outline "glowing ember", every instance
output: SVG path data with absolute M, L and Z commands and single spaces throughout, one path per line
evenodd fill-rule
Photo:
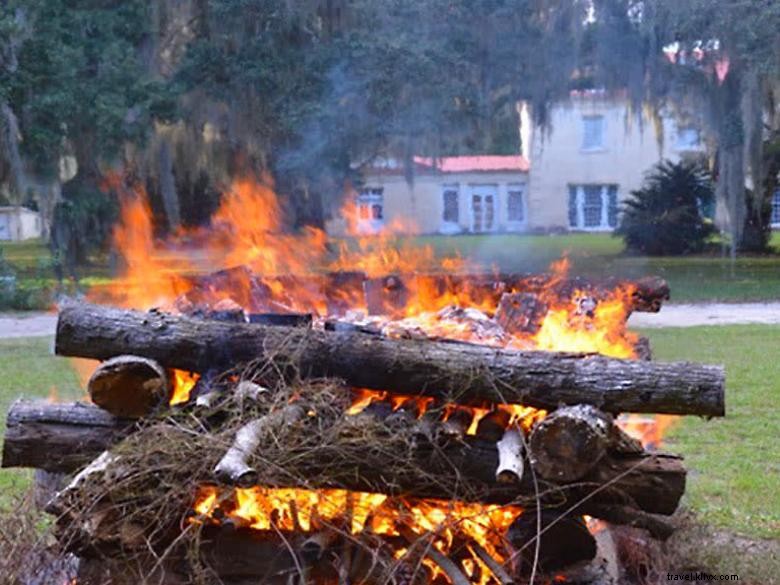
M 520 507 L 476 504 L 453 501 L 424 500 L 406 501 L 384 495 L 335 489 L 314 490 L 282 488 L 262 488 L 258 487 L 221 492 L 215 486 L 200 486 L 193 508 L 203 520 L 219 522 L 216 518 L 228 518 L 236 524 L 262 531 L 272 530 L 310 532 L 326 527 L 334 527 L 356 535 L 364 531 L 386 536 L 399 536 L 401 526 L 410 529 L 418 535 L 435 534 L 434 546 L 446 553 L 458 535 L 466 537 L 477 543 L 501 563 L 506 560 L 503 535 L 522 512 Z M 471 563 L 482 562 L 475 556 Z M 396 551 L 396 557 L 404 553 Z

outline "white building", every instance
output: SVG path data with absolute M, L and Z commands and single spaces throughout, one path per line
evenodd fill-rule
M 41 237 L 42 233 L 41 215 L 37 212 L 21 206 L 0 206 L 0 241 L 19 241 Z
M 414 181 L 408 181 L 401 164 L 391 158 L 364 172 L 364 187 L 352 195 L 357 217 L 357 232 L 374 233 L 394 224 L 397 230 L 428 234 L 515 232 L 610 231 L 617 227 L 620 206 L 631 193 L 642 185 L 646 172 L 663 159 L 677 161 L 684 157 L 698 157 L 704 155 L 705 147 L 697 129 L 677 123 L 671 115 L 655 119 L 645 112 L 635 113 L 625 97 L 600 91 L 574 92 L 569 99 L 557 103 L 550 109 L 548 125 L 531 127 L 527 108 L 523 108 L 521 128 L 524 149 L 518 156 L 485 155 L 444 157 L 437 159 L 414 157 Z M 330 234 L 344 234 L 347 226 L 344 218 L 336 217 L 325 225 Z M 780 194 L 772 220 L 780 222 Z
M 696 156 L 705 152 L 697 129 L 678 125 L 670 115 L 655 121 L 645 113 L 636 114 L 630 110 L 628 101 L 602 92 L 588 92 L 574 95 L 568 100 L 557 104 L 551 109 L 548 128 L 535 127 L 531 138 L 529 202 L 529 228 L 540 230 L 610 231 L 617 226 L 619 205 L 643 182 L 645 173 L 662 159 L 677 161 L 686 156 Z

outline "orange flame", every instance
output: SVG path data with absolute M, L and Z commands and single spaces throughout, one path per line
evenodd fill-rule
M 399 536 L 399 526 L 406 526 L 419 535 L 430 533 L 435 534 L 434 546 L 446 553 L 459 533 L 480 545 L 499 562 L 504 562 L 506 558 L 503 535 L 522 512 L 520 507 L 433 500 L 406 501 L 381 494 L 332 489 L 313 490 L 289 488 L 237 488 L 228 492 L 222 492 L 214 486 L 199 486 L 194 508 L 201 518 L 218 523 L 217 518 L 228 518 L 240 525 L 263 531 L 273 530 L 311 532 L 327 527 L 335 527 L 354 535 L 367 530 L 378 535 Z
M 620 417 L 616 422 L 627 434 L 640 441 L 644 447 L 651 450 L 659 448 L 662 444 L 664 435 L 677 421 L 679 417 L 675 415 L 665 415 L 661 414 L 652 416 L 646 416 L 635 414 L 628 414 Z
M 173 386 L 173 390 L 170 401 L 170 405 L 175 405 L 184 403 L 188 401 L 192 390 L 200 377 L 199 375 L 179 370 L 173 370 L 173 375 L 172 380 Z
M 120 192 L 121 218 L 113 238 L 126 263 L 125 275 L 108 292 L 112 303 L 139 308 L 163 307 L 171 311 L 180 295 L 192 290 L 192 281 L 183 276 L 181 271 L 193 273 L 242 265 L 251 271 L 233 275 L 217 290 L 199 291 L 211 305 L 228 298 L 252 312 L 255 308 L 254 290 L 259 287 L 266 298 L 263 309 L 277 312 L 302 311 L 327 316 L 330 298 L 342 296 L 345 307 L 365 312 L 362 281 L 353 292 L 346 283 L 327 284 L 323 271 L 360 271 L 370 277 L 402 275 L 396 296 L 403 299 L 394 312 L 374 319 L 391 335 L 413 330 L 429 335 L 521 349 L 582 352 L 596 352 L 615 357 L 633 358 L 636 336 L 625 329 L 633 290 L 623 287 L 597 303 L 586 315 L 578 308 L 579 297 L 587 299 L 587 292 L 577 291 L 568 299 L 560 300 L 552 293 L 570 269 L 566 257 L 550 266 L 553 276 L 538 297 L 549 306 L 536 333 L 509 335 L 488 327 L 487 332 L 478 322 L 488 323 L 496 310 L 497 296 L 464 287 L 454 289 L 440 286 L 437 280 L 420 276 L 421 272 L 450 274 L 464 270 L 468 264 L 458 256 L 439 258 L 430 245 L 420 245 L 398 236 L 414 230 L 412 222 L 401 219 L 391 221 L 370 237 L 357 233 L 357 206 L 349 197 L 343 209 L 352 238 L 330 241 L 324 231 L 310 227 L 293 234 L 286 229 L 283 210 L 269 180 L 237 179 L 226 192 L 212 219 L 212 230 L 191 239 L 201 241 L 201 250 L 189 250 L 177 239 L 161 242 L 154 241 L 152 215 L 144 189 L 129 190 L 114 177 L 111 184 Z M 294 279 L 305 275 L 321 277 L 323 285 L 304 285 Z M 465 315 L 450 311 L 445 315 L 447 307 L 457 307 L 471 311 Z

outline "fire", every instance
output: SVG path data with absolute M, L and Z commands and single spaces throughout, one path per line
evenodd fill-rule
M 568 274 L 569 262 L 565 258 L 550 266 L 554 276 L 539 296 L 548 308 L 537 332 L 507 334 L 493 324 L 497 298 L 466 287 L 450 289 L 421 274 L 455 274 L 475 268 L 457 256 L 439 258 L 430 245 L 419 245 L 413 239 L 398 237 L 414 231 L 410 221 L 392 221 L 370 237 L 357 232 L 357 206 L 349 197 L 342 211 L 352 237 L 333 241 L 321 230 L 309 227 L 294 233 L 286 230 L 284 211 L 269 180 L 238 179 L 227 189 L 212 219 L 211 229 L 205 232 L 181 233 L 166 241 L 154 241 L 151 209 L 144 188 L 126 189 L 115 177 L 108 182 L 120 193 L 121 219 L 114 232 L 114 242 L 127 264 L 125 274 L 107 291 L 110 302 L 135 308 L 161 307 L 173 311 L 194 285 L 188 275 L 238 266 L 247 266 L 247 272 L 233 274 L 218 286 L 199 292 L 199 299 L 212 305 L 230 299 L 248 311 L 310 312 L 321 318 L 329 316 L 329 298 L 341 298 L 344 308 L 365 316 L 362 282 L 354 286 L 337 280 L 328 285 L 325 274 L 361 271 L 369 278 L 391 277 L 399 288 L 391 294 L 403 295 L 403 302 L 391 313 L 370 319 L 385 328 L 388 335 L 405 335 L 410 329 L 431 336 L 512 348 L 580 352 L 596 352 L 614 357 L 633 358 L 636 336 L 625 329 L 632 291 L 625 287 L 594 303 L 586 291 L 574 291 L 570 299 L 557 299 L 552 289 Z M 300 281 L 303 276 L 310 277 L 308 283 L 320 278 L 327 289 Z M 261 287 L 264 298 L 259 306 L 254 290 Z M 186 242 L 200 241 L 195 250 Z
M 665 415 L 661 414 L 652 416 L 653 417 L 634 414 L 629 414 L 621 416 L 617 421 L 618 425 L 631 436 L 639 440 L 645 448 L 652 450 L 660 447 L 663 441 L 663 437 L 669 428 L 676 423 L 679 417 L 674 415 Z
M 499 562 L 504 562 L 508 558 L 502 537 L 522 512 L 520 507 L 481 504 L 452 501 L 424 500 L 409 501 L 380 494 L 331 489 L 314 490 L 287 488 L 265 488 L 257 487 L 224 491 L 214 486 L 200 486 L 196 495 L 194 509 L 201 518 L 213 522 L 229 520 L 238 525 L 261 531 L 281 530 L 310 533 L 327 527 L 355 535 L 365 532 L 386 536 L 400 536 L 405 528 L 418 535 L 435 534 L 434 547 L 446 553 L 460 534 L 481 546 Z M 472 559 L 463 559 L 464 569 L 468 570 L 469 563 L 481 563 L 475 554 Z M 406 549 L 398 549 L 395 556 L 403 555 Z M 491 574 L 485 567 L 483 574 Z
M 211 219 L 216 236 L 211 244 L 215 251 L 224 251 L 223 266 L 247 265 L 257 274 L 305 274 L 320 263 L 326 252 L 326 236 L 321 230 L 308 228 L 298 235 L 286 235 L 281 206 L 268 180 L 261 182 L 242 179 L 235 181 L 223 197 L 220 206 Z
M 394 412 L 403 407 L 413 411 L 418 419 L 422 418 L 434 402 L 434 398 L 422 396 L 410 396 L 367 389 L 354 389 L 352 404 L 346 411 L 346 415 L 356 415 L 363 411 L 372 403 L 386 400 L 391 402 Z M 535 423 L 543 419 L 547 414 L 546 410 L 514 404 L 497 404 L 494 409 L 507 413 L 505 428 L 518 426 L 528 433 Z M 475 436 L 480 421 L 491 412 L 490 408 L 458 406 L 449 403 L 444 406 L 441 419 L 444 423 L 457 409 L 468 414 L 470 418 L 465 434 L 471 436 Z
M 126 265 L 124 276 L 109 290 L 112 297 L 124 298 L 128 306 L 141 307 L 163 306 L 186 290 L 186 285 L 177 274 L 157 258 L 153 230 L 152 213 L 145 190 L 142 186 L 131 189 L 124 187 L 119 177 L 111 175 L 107 180 L 108 185 L 116 189 L 119 194 L 121 210 L 120 221 L 115 227 L 113 237 L 116 248 L 121 251 Z
M 199 379 L 199 375 L 179 370 L 173 370 L 172 377 L 173 390 L 170 401 L 171 406 L 184 403 L 188 401 L 192 390 Z

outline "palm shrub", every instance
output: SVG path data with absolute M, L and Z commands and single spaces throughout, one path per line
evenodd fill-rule
M 680 255 L 701 252 L 707 239 L 715 230 L 712 221 L 704 216 L 703 210 L 711 209 L 714 198 L 713 184 L 707 171 L 699 164 L 691 161 L 673 162 L 665 160 L 660 162 L 648 172 L 641 188 L 632 192 L 624 204 L 620 224 L 615 234 L 624 239 L 627 251 L 647 255 Z

